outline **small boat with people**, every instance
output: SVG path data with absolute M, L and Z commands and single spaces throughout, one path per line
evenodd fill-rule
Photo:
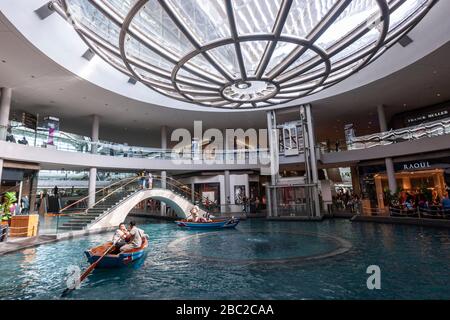
M 110 268 L 123 267 L 143 258 L 145 253 L 145 249 L 148 247 L 149 237 L 142 229 L 139 229 L 134 221 L 129 221 L 129 228 L 126 228 L 125 223 L 121 223 L 115 232 L 112 240 L 85 251 L 90 266 L 86 269 L 76 281 L 72 281 L 70 286 L 68 282 L 67 287 L 63 292 L 61 297 L 66 297 L 69 293 L 78 288 L 80 283 L 96 268 Z
M 135 261 L 139 260 L 144 256 L 145 250 L 148 246 L 148 240 L 143 237 L 142 244 L 140 247 L 122 251 L 115 246 L 113 246 L 113 242 L 109 241 L 100 245 L 85 251 L 85 254 L 87 258 L 89 263 L 92 264 L 99 260 L 108 248 L 111 248 L 101 261 L 100 260 L 96 268 L 111 268 L 124 267 Z
M 174 221 L 180 227 L 192 229 L 201 229 L 205 230 L 210 229 L 215 229 L 234 228 L 238 225 L 240 220 L 236 218 L 232 217 L 227 219 L 212 219 L 213 217 L 208 213 L 201 215 L 199 214 L 200 210 L 196 204 L 190 211 L 186 219 Z
M 179 227 L 183 227 L 191 229 L 204 229 L 202 230 L 211 229 L 236 228 L 235 227 L 239 224 L 240 220 L 236 218 L 232 218 L 228 219 L 217 219 L 204 222 L 195 222 L 186 220 L 186 219 L 175 221 Z
M 115 233 L 112 240 L 85 251 L 89 263 L 93 264 L 96 263 L 98 268 L 107 268 L 122 267 L 128 265 L 134 261 L 141 259 L 144 255 L 145 250 L 148 246 L 148 236 L 131 221 L 129 225 L 129 229 L 126 228 L 125 223 L 121 223 Z

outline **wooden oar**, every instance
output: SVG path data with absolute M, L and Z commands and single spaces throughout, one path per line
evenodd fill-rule
M 80 283 L 94 270 L 97 265 L 108 253 L 116 244 L 116 242 L 112 242 L 114 243 L 108 248 L 106 250 L 99 259 L 90 265 L 86 270 L 80 277 L 79 282 Z M 75 287 L 73 288 L 66 288 L 63 292 L 61 296 L 61 297 L 65 297 L 66 296 L 75 289 Z

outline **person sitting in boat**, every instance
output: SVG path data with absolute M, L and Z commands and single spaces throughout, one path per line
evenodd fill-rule
M 193 222 L 191 221 L 197 222 L 198 218 L 199 207 L 196 205 L 194 205 L 190 211 L 190 215 L 187 219 L 188 222 Z
M 125 223 L 121 222 L 123 223 L 120 223 L 119 227 L 115 232 L 112 239 L 113 243 L 117 243 L 115 245 L 117 249 L 119 249 L 124 245 L 127 243 L 127 238 L 129 238 L 130 234 L 127 229 L 125 225 Z
M 141 247 L 143 239 L 149 237 L 144 234 L 143 230 L 139 229 L 136 225 L 134 221 L 130 221 L 129 226 L 129 231 L 130 237 L 129 242 L 121 247 L 120 250 L 121 252 Z

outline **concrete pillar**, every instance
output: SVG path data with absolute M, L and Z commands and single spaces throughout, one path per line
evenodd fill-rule
M 95 203 L 96 182 L 97 172 L 97 168 L 90 168 L 89 175 L 89 179 L 88 196 L 89 194 L 88 202 L 88 206 L 89 208 L 93 206 Z
M 388 185 L 391 192 L 391 193 L 395 193 L 397 189 L 397 185 L 396 181 L 395 174 L 394 166 L 392 158 L 386 158 L 385 160 L 386 170 L 388 181 Z
M 163 149 L 163 154 L 164 156 L 164 152 L 167 148 L 167 126 L 163 125 L 160 129 L 161 137 L 161 149 Z M 161 171 L 161 188 L 165 189 L 166 188 L 167 180 L 167 172 L 165 171 Z M 163 202 L 161 202 L 161 215 L 164 216 L 166 215 L 166 204 Z
M 353 191 L 354 193 L 361 197 L 362 192 L 361 191 L 361 187 L 359 174 L 358 167 L 356 166 L 352 166 L 351 168 L 351 172 Z
M 397 189 L 397 184 L 395 178 L 395 174 L 393 162 L 392 158 L 386 158 L 385 161 L 387 177 L 388 177 L 388 183 L 391 193 L 395 193 Z M 386 118 L 384 105 L 378 105 L 377 108 L 378 118 L 379 122 L 380 132 L 384 132 L 388 131 L 387 121 Z
M 167 185 L 167 175 L 166 171 L 161 171 L 161 187 L 162 189 L 166 189 Z M 161 202 L 161 215 L 164 216 L 166 215 L 166 204 L 163 202 Z
M 307 125 L 308 137 L 308 144 L 310 148 L 309 156 L 310 158 L 310 168 L 311 172 L 312 182 L 315 186 L 312 189 L 312 193 L 311 195 L 313 199 L 314 203 L 314 216 L 320 217 L 321 213 L 321 209 L 320 204 L 318 192 L 319 185 L 318 172 L 316 153 L 315 144 L 315 138 L 313 121 L 312 117 L 311 108 L 309 104 L 304 106 L 305 110 Z
M 277 210 L 278 206 L 277 196 L 277 192 L 276 188 L 271 188 L 268 186 L 276 186 L 278 178 L 279 164 L 279 144 L 277 132 L 276 127 L 276 116 L 275 111 L 267 111 L 267 123 L 268 137 L 269 147 L 270 167 L 271 183 L 267 186 L 267 190 L 270 190 L 267 194 L 267 201 L 268 205 L 267 216 L 269 217 L 279 215 Z
M 276 116 L 274 111 L 267 111 L 267 126 L 269 138 L 270 165 L 271 177 L 271 184 L 276 186 L 277 182 L 278 170 L 279 156 L 278 151 L 279 145 L 276 127 Z
M 2 176 L 3 166 L 4 160 L 2 159 L 0 159 L 0 186 L 1 184 L 1 180 Z
M 231 202 L 230 191 L 231 184 L 230 179 L 230 172 L 229 170 L 225 170 L 224 173 L 224 196 L 225 198 L 223 202 L 225 205 L 225 212 L 229 212 Z
M 386 121 L 385 110 L 384 105 L 378 105 L 377 108 L 378 118 L 379 122 L 380 132 L 384 132 L 388 131 L 387 120 Z
M 9 118 L 11 105 L 12 93 L 12 89 L 10 88 L 1 88 L 0 105 L 0 140 L 6 140 L 7 130 L 7 129 L 9 122 Z
M 96 186 L 97 168 L 90 168 L 89 175 L 88 196 L 88 208 L 92 207 L 95 203 L 96 199 L 95 192 L 96 194 Z M 98 142 L 99 138 L 99 116 L 97 115 L 93 115 L 92 119 L 91 136 L 91 142 L 92 140 L 91 152 L 94 154 L 98 153 L 97 152 L 97 147 L 96 143 Z
M 92 147 L 91 151 L 93 154 L 97 153 L 97 146 L 96 144 L 99 140 L 99 116 L 97 115 L 93 115 L 92 119 L 91 138 L 93 145 L 92 143 Z

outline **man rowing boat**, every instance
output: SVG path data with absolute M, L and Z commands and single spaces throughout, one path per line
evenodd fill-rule
M 120 247 L 121 252 L 141 247 L 143 239 L 143 238 L 147 238 L 148 240 L 148 235 L 146 235 L 142 229 L 139 229 L 134 221 L 130 221 L 129 226 L 129 230 L 128 243 Z

